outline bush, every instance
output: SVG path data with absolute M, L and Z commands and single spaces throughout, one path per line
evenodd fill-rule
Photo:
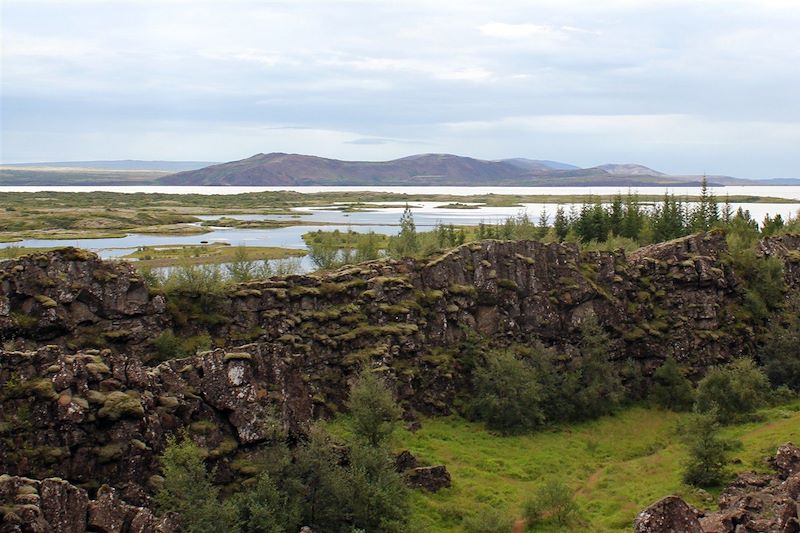
M 684 468 L 683 477 L 685 483 L 699 487 L 709 487 L 721 485 L 726 477 L 726 467 L 728 460 L 728 453 L 739 445 L 737 441 L 722 439 L 719 434 L 718 414 L 712 410 L 709 414 L 696 415 L 681 429 L 689 456 Z
M 509 515 L 498 509 L 491 507 L 483 507 L 478 512 L 471 516 L 464 518 L 463 523 L 463 528 L 466 533 L 509 533 L 512 529 L 514 520 Z
M 777 318 L 769 328 L 759 354 L 766 373 L 773 386 L 786 386 L 795 391 L 800 391 L 800 316 L 800 302 L 797 302 L 789 308 L 787 324 L 780 323 Z
M 304 500 L 302 522 L 311 526 L 315 530 L 319 528 L 331 533 L 350 533 L 357 528 L 372 532 L 389 533 L 401 533 L 406 530 L 408 511 L 408 491 L 400 474 L 395 471 L 393 459 L 383 448 L 359 445 L 350 446 L 349 460 L 344 466 L 329 436 L 318 429 L 312 429 L 309 441 L 299 448 L 295 463 L 296 477 L 303 484 L 298 493 Z
M 762 320 L 769 318 L 770 312 L 778 308 L 783 301 L 783 296 L 785 289 L 785 283 L 783 271 L 783 261 L 775 257 L 759 257 L 750 238 L 735 233 L 729 234 L 727 238 L 730 256 L 730 260 L 735 272 L 744 282 L 745 292 L 744 306 L 755 319 Z
M 686 411 L 691 409 L 694 399 L 694 392 L 692 384 L 685 376 L 682 370 L 670 356 L 656 371 L 653 376 L 653 383 L 650 393 L 651 400 L 657 405 L 662 408 L 674 411 Z
M 757 367 L 752 360 L 743 358 L 725 366 L 712 368 L 703 379 L 699 382 L 696 395 L 695 410 L 700 413 L 714 413 L 720 423 L 730 423 L 766 404 L 770 394 L 770 386 L 768 378 L 761 369 Z
M 299 510 L 295 502 L 290 502 L 286 494 L 278 490 L 275 483 L 268 474 L 262 473 L 258 477 L 254 487 L 233 497 L 233 502 L 237 510 L 242 531 L 249 533 L 283 533 L 287 531 L 296 531 L 300 528 Z
M 391 392 L 383 380 L 370 371 L 363 371 L 351 388 L 348 406 L 352 420 L 352 430 L 355 435 L 370 445 L 376 447 L 382 445 L 394 431 L 397 421 L 402 413 Z
M 238 523 L 236 509 L 230 502 L 222 503 L 219 499 L 219 491 L 211 482 L 211 477 L 204 467 L 202 450 L 189 439 L 184 437 L 179 443 L 172 435 L 167 440 L 167 446 L 161 458 L 164 480 L 163 486 L 155 496 L 155 501 L 160 512 L 178 512 L 184 530 L 190 533 L 215 533 L 221 531 L 237 531 Z
M 538 372 L 531 366 L 518 358 L 510 351 L 495 351 L 487 354 L 483 362 L 477 366 L 473 374 L 474 398 L 469 405 L 468 411 L 471 417 L 484 421 L 489 429 L 498 431 L 504 434 L 514 433 L 537 428 L 546 421 L 541 405 L 543 397 Z
M 524 503 L 524 514 L 529 526 L 535 526 L 543 524 L 551 524 L 561 526 L 568 525 L 576 520 L 578 513 L 578 508 L 571 490 L 562 482 L 558 480 L 550 480 L 536 490 L 533 496 Z

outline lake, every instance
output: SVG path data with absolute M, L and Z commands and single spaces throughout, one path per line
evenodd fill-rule
M 0 247 L 14 246 L 35 247 L 76 246 L 94 251 L 105 258 L 119 258 L 142 246 L 201 244 L 205 242 L 222 242 L 234 245 L 271 246 L 302 249 L 306 247 L 301 236 L 308 231 L 338 229 L 365 232 L 371 231 L 389 235 L 398 233 L 398 222 L 405 204 L 398 202 L 390 207 L 356 212 L 345 212 L 328 208 L 298 208 L 298 215 L 229 214 L 197 217 L 210 222 L 223 216 L 245 220 L 277 220 L 300 221 L 307 224 L 280 228 L 248 229 L 209 227 L 207 233 L 196 235 L 158 235 L 133 233 L 119 238 L 54 240 L 44 239 L 30 239 L 12 243 L 0 243 Z M 478 194 L 560 195 L 591 194 L 600 195 L 627 194 L 629 188 L 613 187 L 316 187 L 187 187 L 165 186 L 128 187 L 122 186 L 66 186 L 62 187 L 0 187 L 0 192 L 34 192 L 47 191 L 80 192 L 104 191 L 126 193 L 207 194 L 238 194 L 252 192 L 289 190 L 303 193 L 372 191 L 404 194 L 447 194 L 463 196 Z M 412 202 L 412 209 L 416 225 L 422 230 L 431 228 L 438 223 L 460 225 L 476 225 L 482 222 L 495 223 L 524 212 L 535 222 L 544 208 L 552 220 L 558 204 L 524 204 L 520 207 L 481 207 L 477 209 L 445 209 L 442 202 Z M 711 188 L 721 202 L 726 195 L 769 196 L 796 199 L 798 203 L 768 204 L 754 203 L 734 204 L 734 209 L 740 206 L 749 210 L 756 220 L 762 220 L 766 214 L 780 214 L 785 218 L 796 216 L 800 206 L 800 186 L 733 186 Z M 699 195 L 700 187 L 674 187 L 666 190 L 677 195 Z M 650 187 L 637 187 L 629 190 L 643 194 L 662 194 L 666 188 Z M 561 204 L 568 210 L 574 204 Z

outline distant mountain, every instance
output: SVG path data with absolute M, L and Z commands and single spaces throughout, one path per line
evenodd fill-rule
M 583 169 L 563 163 L 519 158 L 496 161 L 489 161 L 447 154 L 421 154 L 384 162 L 347 161 L 295 154 L 272 153 L 258 154 L 246 159 L 210 166 L 206 168 L 176 173 L 159 179 L 160 184 L 171 185 L 305 186 L 310 185 L 391 185 L 488 186 L 686 186 L 698 184 L 700 179 L 672 177 L 640 165 L 612 165 Z
M 200 169 L 217 163 L 215 162 L 193 161 L 155 161 L 133 160 L 105 160 L 103 161 L 80 161 L 58 162 L 41 162 L 6 164 L 0 166 L 18 168 L 59 168 L 105 170 L 134 171 L 144 170 L 152 171 L 176 172 Z
M 593 168 L 601 170 L 613 175 L 632 176 L 665 176 L 666 174 L 638 164 L 604 164 Z
M 297 154 L 272 153 L 256 155 L 237 161 L 218 163 L 195 161 L 145 161 L 135 160 L 50 162 L 0 165 L 0 185 L 24 186 L 63 185 L 204 185 L 275 186 L 279 187 L 348 185 L 359 186 L 551 186 L 673 187 L 698 185 L 704 177 L 700 175 L 674 176 L 637 164 L 606 164 L 588 168 L 581 168 L 557 161 L 516 158 L 491 161 L 448 154 L 421 154 L 388 161 L 347 161 Z M 707 176 L 710 185 L 800 185 L 800 179 L 747 180 L 728 176 Z
M 471 185 L 508 184 L 524 180 L 527 171 L 511 164 L 500 161 L 487 161 L 446 154 L 421 154 L 384 162 L 346 161 L 297 154 L 271 153 L 258 154 L 246 159 L 212 166 L 203 169 L 179 173 L 159 179 L 162 184 L 171 185 L 248 185 L 291 186 L 314 185 Z
M 522 169 L 534 171 L 565 170 L 572 170 L 579 169 L 580 167 L 560 162 L 548 160 L 535 160 L 524 158 L 512 158 L 500 160 L 502 162 L 508 163 Z

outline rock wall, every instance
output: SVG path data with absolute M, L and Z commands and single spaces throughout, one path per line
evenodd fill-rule
M 709 366 L 753 351 L 753 327 L 735 317 L 743 296 L 735 273 L 724 260 L 724 236 L 712 232 L 645 248 L 633 253 L 581 253 L 575 245 L 524 241 L 485 241 L 465 245 L 431 261 L 373 261 L 321 275 L 291 276 L 238 285 L 209 302 L 186 294 L 174 302 L 148 292 L 141 277 L 126 263 L 99 261 L 95 256 L 71 249 L 2 263 L 0 267 L 0 334 L 5 342 L 0 359 L 0 472 L 39 478 L 59 476 L 93 492 L 98 478 L 125 492 L 127 501 L 141 506 L 134 496 L 152 491 L 158 484 L 156 459 L 168 434 L 185 429 L 207 450 L 220 483 L 237 483 L 251 475 L 247 467 L 262 441 L 269 437 L 269 420 L 298 431 L 310 419 L 338 411 L 345 400 L 348 380 L 365 364 L 381 370 L 396 383 L 399 396 L 409 412 L 446 413 L 463 381 L 459 358 L 463 339 L 471 332 L 483 333 L 498 345 L 539 340 L 571 353 L 582 321 L 594 316 L 610 334 L 616 359 L 635 362 L 646 375 L 670 355 L 699 373 Z M 209 333 L 220 348 L 148 367 L 143 362 L 166 327 L 183 337 Z M 799 287 L 796 257 L 800 239 L 786 237 L 762 242 L 762 254 L 784 258 L 789 286 Z M 94 342 L 103 349 L 86 348 Z

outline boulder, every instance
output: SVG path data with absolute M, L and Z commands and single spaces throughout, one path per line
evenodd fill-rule
M 698 511 L 690 506 L 680 498 L 676 496 L 668 496 L 646 508 L 635 518 L 634 527 L 634 533 L 704 533 L 698 518 Z
M 420 467 L 412 468 L 406 472 L 406 480 L 409 485 L 416 488 L 421 488 L 435 493 L 441 489 L 451 487 L 451 477 L 445 466 L 439 465 L 440 466 Z

